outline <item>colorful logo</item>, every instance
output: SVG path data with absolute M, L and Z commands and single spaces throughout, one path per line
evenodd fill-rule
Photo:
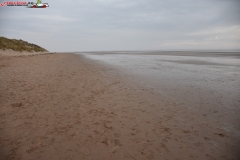
M 27 7 L 30 8 L 44 8 L 49 7 L 48 3 L 42 3 L 41 0 L 37 0 L 37 3 L 29 2 L 28 1 Z
M 1 7 L 2 5 L 2 7 L 6 5 L 9 6 L 26 6 L 28 8 L 44 8 L 49 7 L 48 3 L 42 3 L 41 0 L 37 0 L 37 3 L 31 2 L 18 2 L 20 1 L 14 2 L 6 2 L 6 1 L 0 4 Z

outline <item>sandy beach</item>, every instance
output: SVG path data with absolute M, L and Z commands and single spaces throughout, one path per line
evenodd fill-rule
M 167 96 L 162 92 L 158 92 L 148 87 L 134 81 L 116 68 L 87 58 L 81 55 L 71 54 L 45 54 L 31 56 L 27 55 L 21 56 L 12 56 L 0 55 L 0 159 L 13 160 L 67 160 L 77 160 L 81 159 L 92 160 L 112 159 L 133 160 L 175 160 L 179 159 L 220 160 L 230 159 L 235 160 L 239 159 L 240 137 L 236 132 L 229 132 L 220 127 L 220 121 L 227 117 L 235 117 L 240 108 L 228 109 L 204 108 L 200 111 L 191 109 L 186 105 L 177 102 Z M 235 127 L 239 127 L 239 121 L 235 121 Z M 217 101 L 223 97 L 218 98 L 211 101 Z M 196 101 L 196 107 L 200 102 Z M 230 104 L 233 102 L 224 102 Z

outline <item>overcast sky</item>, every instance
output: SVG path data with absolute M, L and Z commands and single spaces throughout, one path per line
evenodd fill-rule
M 29 42 L 37 44 L 50 51 L 102 51 L 125 50 L 240 50 L 240 0 L 56 0 L 42 0 L 43 3 L 49 3 L 50 7 L 45 9 L 30 9 L 23 7 L 12 7 L 8 6 L 0 7 L 0 35 L 9 38 L 22 39 Z M 1 3 L 5 1 L 0 0 Z

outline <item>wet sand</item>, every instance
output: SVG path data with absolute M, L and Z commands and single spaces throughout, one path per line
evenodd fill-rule
M 220 126 L 219 122 L 222 118 L 222 112 L 214 108 L 210 112 L 208 108 L 203 108 L 201 111 L 190 109 L 188 105 L 176 102 L 161 92 L 156 92 L 154 89 L 132 80 L 129 75 L 115 68 L 97 61 L 87 59 L 81 55 L 67 54 L 48 54 L 42 55 L 16 57 L 0 56 L 0 128 L 0 159 L 47 159 L 51 160 L 66 159 L 155 159 L 234 159 L 239 159 L 239 134 L 227 131 Z M 230 117 L 236 113 L 230 107 L 230 111 L 224 110 L 224 116 Z M 235 108 L 236 112 L 240 110 Z

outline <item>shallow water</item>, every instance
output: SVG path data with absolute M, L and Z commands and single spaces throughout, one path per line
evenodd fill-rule
M 217 110 L 223 114 L 227 111 L 229 113 L 228 116 L 223 117 L 224 129 L 239 132 L 239 121 L 238 114 L 240 110 L 240 53 L 220 53 L 214 52 L 210 53 L 204 52 L 104 52 L 98 52 L 94 53 L 80 53 L 88 58 L 105 63 L 117 68 L 126 74 L 137 83 L 140 83 L 146 87 L 150 88 L 173 100 L 177 103 L 186 105 L 190 109 L 194 109 L 206 115 L 206 110 Z M 214 118 L 215 115 L 210 115 Z M 236 125 L 229 125 L 233 123 Z
M 169 89 L 178 89 L 179 87 L 184 90 L 190 87 L 197 87 L 203 90 L 207 89 L 213 92 L 218 92 L 227 94 L 226 97 L 233 99 L 237 101 L 240 96 L 240 58 L 235 58 L 238 56 L 240 57 L 240 53 L 234 55 L 230 53 L 226 53 L 210 54 L 204 53 L 204 55 L 200 53 L 190 53 L 188 52 L 186 56 L 181 52 L 177 52 L 173 54 L 169 55 L 159 52 L 158 56 L 155 51 L 154 54 L 148 53 L 138 52 L 127 52 L 121 53 L 109 52 L 106 54 L 100 53 L 81 53 L 89 58 L 107 63 L 122 69 L 133 75 L 141 77 L 140 81 L 160 91 L 165 91 Z M 179 92 L 183 93 L 181 90 Z
M 82 53 L 89 58 L 107 63 L 121 68 L 132 74 L 140 76 L 147 79 L 150 86 L 152 82 L 152 86 L 152 87 L 157 88 L 164 86 L 163 88 L 172 87 L 180 85 L 183 87 L 193 86 L 195 85 L 204 88 L 212 89 L 218 91 L 223 91 L 235 95 L 239 94 L 240 82 L 240 59 L 236 55 L 240 57 L 240 53 L 232 56 L 231 52 L 228 57 L 228 53 L 215 55 L 208 54 L 194 53 L 190 54 L 189 52 L 187 56 L 181 54 L 175 53 L 175 55 L 159 54 L 159 55 L 148 53 L 139 52 L 139 54 L 130 52 L 121 53 L 117 52 L 117 55 L 115 52 L 104 54 Z M 153 83 L 154 80 L 159 83 Z M 149 81 L 151 79 L 151 83 Z

